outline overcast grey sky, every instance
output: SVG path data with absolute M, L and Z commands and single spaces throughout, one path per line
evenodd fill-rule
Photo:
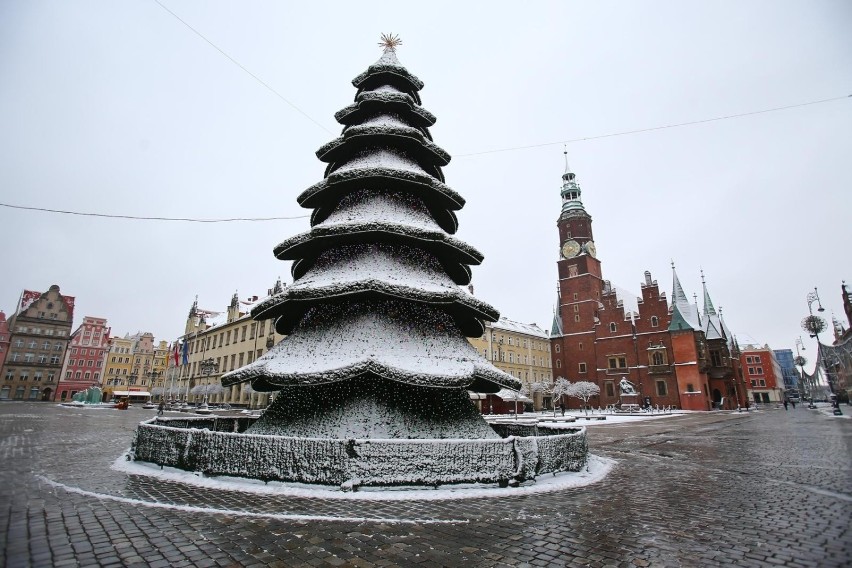
M 459 236 L 485 253 L 484 265 L 474 268 L 475 293 L 509 318 L 549 329 L 555 299 L 562 144 L 483 154 L 478 153 L 680 123 L 846 96 L 852 93 L 852 5 L 849 1 L 609 2 L 243 2 L 159 0 L 280 95 L 274 94 L 154 1 L 5 1 L 0 6 L 0 203 L 121 215 L 212 218 L 306 215 L 294 198 L 322 177 L 324 168 L 313 152 L 341 132 L 332 115 L 355 97 L 350 80 L 380 56 L 379 34 L 390 31 L 403 37 L 398 59 L 425 82 L 422 104 L 439 118 L 431 134 L 454 158 L 445 171 L 447 182 L 468 200 L 460 215 Z M 852 281 L 850 254 L 852 98 L 679 128 L 570 143 L 568 158 L 580 182 L 606 279 L 637 294 L 646 268 L 670 295 L 672 258 L 688 294 L 701 294 L 700 267 L 704 270 L 713 300 L 738 338 L 792 349 L 807 311 L 806 295 L 818 285 L 827 316 L 843 319 L 840 280 Z M 116 334 L 145 330 L 170 341 L 180 334 L 196 293 L 202 308 L 224 311 L 235 289 L 242 296 L 263 295 L 279 275 L 289 280 L 289 265 L 273 258 L 272 246 L 309 226 L 306 218 L 269 222 L 202 224 L 79 217 L 0 208 L 0 308 L 11 314 L 22 289 L 46 290 L 53 283 L 77 299 L 75 325 L 86 315 L 107 317 Z

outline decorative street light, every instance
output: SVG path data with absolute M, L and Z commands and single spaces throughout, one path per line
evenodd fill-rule
M 803 318 L 801 325 L 803 330 L 807 331 L 812 338 L 816 338 L 819 350 L 819 333 L 824 332 L 827 326 L 825 319 L 813 314 L 812 304 L 817 303 L 818 307 L 818 312 L 823 312 L 825 311 L 821 303 L 816 286 L 813 292 L 808 293 L 807 300 L 809 312 L 809 316 Z M 814 378 L 810 396 L 810 401 L 809 408 L 814 408 L 813 399 L 816 388 L 816 378 Z M 819 363 L 815 370 L 815 376 L 819 371 Z
M 211 357 L 210 357 L 199 362 L 199 369 L 201 373 L 205 378 L 205 386 L 203 402 L 200 409 L 208 409 L 208 394 L 207 381 L 210 374 L 218 372 L 219 364 Z

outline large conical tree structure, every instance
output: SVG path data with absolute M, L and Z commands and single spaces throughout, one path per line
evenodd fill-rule
M 383 36 L 384 55 L 352 82 L 358 90 L 354 102 L 334 115 L 343 128 L 342 135 L 317 150 L 318 159 L 328 164 L 324 179 L 298 196 L 299 205 L 313 209 L 310 231 L 282 241 L 273 251 L 280 260 L 292 260 L 293 284 L 254 307 L 252 315 L 256 320 L 274 319 L 277 331 L 288 336 L 257 361 L 222 377 L 225 386 L 248 381 L 256 391 L 281 391 L 250 432 L 294 436 L 345 438 L 492 438 L 496 436 L 471 403 L 467 390 L 496 393 L 502 387 L 519 389 L 520 381 L 490 365 L 465 339 L 482 335 L 485 321 L 497 321 L 499 313 L 460 287 L 470 283 L 470 266 L 481 263 L 482 254 L 453 236 L 464 199 L 445 184 L 441 168 L 451 160 L 448 153 L 433 143 L 428 129 L 436 118 L 419 104 L 423 83 L 398 62 L 395 49 L 399 42 L 394 36 Z

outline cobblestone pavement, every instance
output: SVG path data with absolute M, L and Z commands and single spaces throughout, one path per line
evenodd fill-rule
M 619 460 L 612 472 L 598 484 L 551 493 L 445 501 L 365 501 L 308 499 L 208 489 L 116 472 L 109 467 L 129 446 L 136 423 L 151 416 L 153 411 L 78 410 L 42 403 L 0 402 L 0 566 L 566 566 L 850 566 L 852 558 L 852 420 L 834 418 L 804 408 L 743 413 L 700 413 L 625 425 L 597 425 L 588 429 L 591 452 Z

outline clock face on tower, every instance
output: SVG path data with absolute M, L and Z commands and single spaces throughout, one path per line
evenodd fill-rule
M 567 240 L 562 246 L 561 251 L 563 258 L 571 258 L 577 255 L 581 250 L 581 246 L 577 241 L 573 240 Z
M 593 241 L 589 241 L 585 246 L 586 251 L 591 257 L 596 258 L 596 248 Z

